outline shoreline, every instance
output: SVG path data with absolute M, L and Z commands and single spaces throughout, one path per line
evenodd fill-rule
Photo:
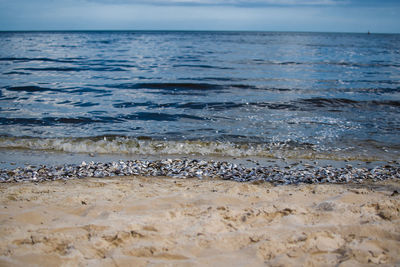
M 50 181 L 39 183 L 0 183 L 0 265 L 7 266 L 39 265 L 43 266 L 62 265 L 131 266 L 163 265 L 186 266 L 203 266 L 240 265 L 263 266 L 285 265 L 344 266 L 373 265 L 392 266 L 400 262 L 400 183 L 397 179 L 359 185 L 351 184 L 310 184 L 273 186 L 269 183 L 242 183 L 213 179 L 183 179 L 160 177 L 125 176 L 116 177 Z

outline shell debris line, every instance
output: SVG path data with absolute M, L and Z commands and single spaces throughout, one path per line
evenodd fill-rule
M 198 178 L 203 179 L 208 178 L 212 178 L 242 182 L 259 181 L 269 182 L 275 185 L 281 185 L 307 183 L 360 183 L 364 181 L 380 181 L 388 179 L 400 179 L 400 167 L 391 165 L 378 166 L 370 169 L 353 167 L 351 164 L 341 168 L 329 166 L 323 167 L 306 164 L 302 166 L 292 167 L 262 167 L 260 166 L 251 168 L 223 161 L 212 161 L 181 159 L 167 159 L 150 161 L 144 160 L 134 160 L 111 162 L 107 163 L 83 162 L 79 165 L 68 165 L 48 167 L 42 165 L 38 167 L 32 166 L 16 168 L 11 170 L 3 169 L 0 170 L 0 182 L 23 182 L 28 181 L 35 182 L 76 179 L 91 177 L 99 178 L 117 176 L 165 176 L 177 178 Z

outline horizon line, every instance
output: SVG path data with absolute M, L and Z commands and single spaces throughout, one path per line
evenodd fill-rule
M 293 31 L 289 30 L 195 30 L 173 29 L 156 29 L 158 30 L 152 29 L 79 29 L 81 30 L 73 29 L 68 30 L 64 29 L 51 30 L 0 30 L 1 33 L 10 32 L 69 32 L 230 32 L 234 33 L 235 32 L 272 33 L 330 33 L 353 34 L 400 34 L 400 32 L 372 32 L 368 30 L 360 32 L 352 32 L 330 31 L 307 31 L 297 30 Z

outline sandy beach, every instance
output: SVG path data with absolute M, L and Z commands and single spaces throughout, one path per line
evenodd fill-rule
M 375 266 L 396 266 L 400 264 L 400 182 L 391 180 L 378 183 L 359 185 L 304 185 L 272 186 L 268 183 L 240 183 L 232 181 L 166 178 L 162 177 L 132 177 L 97 178 L 37 183 L 0 183 L 0 266 Z

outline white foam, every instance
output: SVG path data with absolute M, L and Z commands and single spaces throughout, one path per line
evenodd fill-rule
M 148 140 L 140 140 L 133 138 L 122 137 L 102 138 L 29 138 L 7 137 L 0 137 L 0 148 L 13 149 L 40 150 L 80 153 L 113 154 L 157 155 L 194 155 L 225 157 L 251 157 L 274 158 L 332 159 L 337 159 L 341 160 L 345 159 L 356 158 L 363 160 L 371 160 L 371 158 L 365 155 L 343 154 L 343 150 L 335 150 L 317 149 L 311 145 L 305 146 L 291 145 L 290 142 L 260 143 L 251 144 L 243 143 L 222 142 L 212 141 L 208 142 L 200 141 L 170 141 Z

